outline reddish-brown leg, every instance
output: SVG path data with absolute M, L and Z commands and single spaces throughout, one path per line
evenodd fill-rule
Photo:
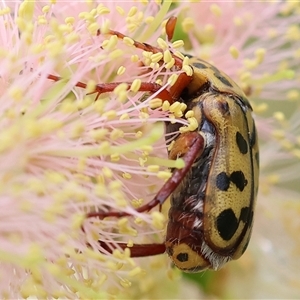
M 132 82 L 112 82 L 114 83 L 109 83 L 97 84 L 94 91 L 88 94 L 92 94 L 97 93 L 97 95 L 95 99 L 95 101 L 98 99 L 101 94 L 111 92 L 119 85 L 122 83 L 126 83 L 128 86 L 128 90 L 129 90 L 132 84 Z M 144 92 L 142 91 L 153 93 L 158 92 L 162 87 L 161 85 L 154 83 L 142 82 L 139 91 Z M 161 100 L 168 101 L 171 105 L 174 101 L 174 97 L 170 94 L 170 92 L 164 89 L 165 90 L 161 90 L 158 94 L 157 97 L 163 99 Z M 61 77 L 54 75 L 50 74 L 47 78 L 52 80 L 57 81 L 61 80 Z M 80 82 L 78 82 L 74 85 L 81 88 L 86 89 L 87 85 L 87 84 Z
M 133 257 L 143 257 L 157 255 L 162 254 L 164 253 L 166 248 L 164 243 L 158 244 L 159 243 L 151 244 L 135 244 L 131 247 L 128 247 L 127 244 L 123 243 L 119 243 L 117 248 L 120 248 L 124 250 L 127 248 L 131 249 L 130 250 L 130 256 Z M 99 242 L 100 246 L 106 251 L 111 254 L 115 249 L 118 249 L 112 244 L 107 243 L 100 241 Z
M 175 155 L 175 150 L 178 155 L 183 155 L 183 159 L 186 165 L 181 169 L 175 169 L 171 176 L 152 200 L 146 204 L 135 210 L 138 212 L 143 212 L 148 211 L 158 205 L 162 205 L 173 192 L 180 183 L 190 169 L 192 165 L 196 158 L 202 154 L 204 147 L 204 138 L 197 132 L 187 132 L 189 133 L 182 134 L 176 141 L 173 148 L 177 149 L 170 152 L 170 158 L 174 159 L 176 154 Z M 95 217 L 102 219 L 106 217 L 115 217 L 119 218 L 131 215 L 130 213 L 124 212 L 112 211 L 107 212 L 92 212 L 86 215 L 88 218 Z
M 190 133 L 185 133 L 178 137 L 170 153 L 170 158 L 174 159 L 178 156 L 182 155 L 186 165 L 181 169 L 175 169 L 171 177 L 164 185 L 154 198 L 148 203 L 135 210 L 138 212 L 148 211 L 158 205 L 162 205 L 174 191 L 189 171 L 196 158 L 202 154 L 205 145 L 203 136 L 196 132 L 188 132 Z M 130 257 L 140 257 L 157 255 L 165 252 L 165 243 L 157 244 L 134 244 L 131 248 L 128 247 L 126 243 L 118 243 L 118 247 L 122 249 L 130 248 Z M 116 217 L 118 218 L 131 215 L 129 213 L 123 212 L 92 212 L 87 215 L 88 218 L 93 217 L 101 218 L 110 217 Z M 103 249 L 110 253 L 117 247 L 112 244 L 99 241 L 99 243 Z

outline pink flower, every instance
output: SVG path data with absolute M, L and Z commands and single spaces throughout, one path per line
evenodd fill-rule
M 162 242 L 162 233 L 165 223 L 164 215 L 157 210 L 151 213 L 138 213 L 133 209 L 152 199 L 158 189 L 171 174 L 166 167 L 175 167 L 183 161 L 168 161 L 164 135 L 164 123 L 172 113 L 167 109 L 161 111 L 157 93 L 140 92 L 133 84 L 128 93 L 126 84 L 119 85 L 114 91 L 98 95 L 93 92 L 97 83 L 118 82 L 134 82 L 135 86 L 139 86 L 139 80 L 152 83 L 159 79 L 165 88 L 172 73 L 160 66 L 152 71 L 140 65 L 139 61 L 147 61 L 141 50 L 131 46 L 105 33 L 110 28 L 154 45 L 162 30 L 161 22 L 168 18 L 167 12 L 170 4 L 115 3 L 95 4 L 80 2 L 60 2 L 56 3 L 24 1 L 20 3 L 7 1 L 2 6 L 0 21 L 1 66 L 0 70 L 1 86 L 1 108 L 0 159 L 1 189 L 0 252 L 1 274 L 0 293 L 3 298 L 26 298 L 32 296 L 40 298 L 58 297 L 67 298 L 99 298 L 117 294 L 145 272 L 136 261 L 129 257 L 129 251 L 116 250 L 111 254 L 104 250 L 98 240 L 115 245 L 121 241 L 128 244 Z M 85 214 L 95 210 L 128 211 L 135 217 L 121 219 L 113 218 L 101 220 L 85 219 Z M 188 121 L 182 120 L 181 125 L 187 125 Z M 150 264 L 144 268 L 152 269 Z M 99 27 L 102 33 L 97 35 Z M 134 290 L 127 295 L 133 295 Z

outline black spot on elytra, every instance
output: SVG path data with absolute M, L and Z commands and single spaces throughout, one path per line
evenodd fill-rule
M 238 227 L 238 220 L 235 215 L 232 209 L 226 209 L 221 212 L 217 218 L 216 225 L 218 231 L 220 236 L 223 240 L 229 241 L 235 233 Z
M 251 226 L 253 218 L 253 213 L 249 216 L 250 211 L 250 207 L 242 207 L 239 219 L 238 220 L 233 210 L 229 208 L 222 211 L 217 218 L 216 222 L 216 226 L 220 236 L 223 240 L 227 241 L 231 239 L 235 233 L 241 221 L 247 226 L 247 228 Z
M 197 62 L 193 62 L 192 65 L 197 68 L 202 69 L 206 69 L 209 67 L 203 63 Z
M 177 260 L 181 262 L 185 262 L 188 261 L 189 257 L 188 253 L 179 253 L 177 256 Z
M 233 171 L 229 177 L 225 172 L 223 172 L 219 173 L 216 178 L 216 185 L 219 190 L 223 191 L 227 191 L 230 185 L 230 181 L 231 182 L 236 185 L 237 188 L 241 191 L 243 191 L 245 187 L 248 183 L 248 181 L 245 177 L 243 172 L 241 171 Z
M 231 83 L 220 73 L 218 72 L 216 72 L 214 73 L 215 77 L 216 77 L 225 85 L 230 86 L 228 87 L 233 87 Z
M 244 207 L 241 209 L 240 220 L 240 221 L 244 221 L 242 222 L 247 223 L 248 227 L 250 224 L 248 224 L 250 220 L 249 216 L 250 208 L 251 207 Z
M 230 179 L 225 172 L 222 172 L 218 174 L 216 178 L 216 185 L 218 189 L 223 191 L 227 191 L 230 185 Z
M 248 151 L 248 146 L 246 141 L 240 132 L 237 131 L 236 134 L 236 142 L 239 149 L 242 154 L 246 154 Z
M 248 184 L 248 180 L 245 177 L 243 172 L 241 171 L 234 171 L 230 176 L 230 181 L 235 184 L 237 188 L 241 191 L 243 191 L 245 186 Z

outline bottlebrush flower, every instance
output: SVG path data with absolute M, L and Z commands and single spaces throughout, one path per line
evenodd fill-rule
M 99 240 L 116 245 L 119 240 L 128 243 L 143 243 L 160 242 L 164 225 L 164 216 L 157 211 L 150 213 L 137 213 L 133 208 L 149 201 L 170 174 L 167 168 L 181 165 L 182 161 L 168 161 L 164 135 L 164 121 L 169 120 L 170 109 L 160 110 L 155 93 L 138 92 L 140 81 L 152 83 L 159 79 L 165 89 L 174 71 L 164 71 L 163 65 L 153 70 L 141 66 L 139 62 L 149 60 L 142 51 L 104 33 L 110 28 L 154 45 L 161 32 L 171 3 L 157 4 L 153 2 L 148 4 L 127 2 L 98 4 L 88 2 L 34 1 L 2 2 L 0 17 L 0 57 L 1 101 L 0 163 L 1 184 L 0 253 L 1 275 L 0 292 L 1 298 L 26 298 L 32 296 L 40 298 L 98 298 L 116 295 L 143 274 L 144 291 L 147 284 L 147 276 L 136 260 L 129 257 L 129 251 L 115 250 L 111 255 L 102 248 Z M 86 213 L 95 210 L 118 210 L 132 212 L 134 218 L 113 218 L 96 221 L 91 219 L 85 220 Z M 121 84 L 111 92 L 99 95 L 92 93 L 97 83 L 134 82 L 129 92 L 126 84 Z M 136 290 L 126 292 L 129 298 Z M 104 34 L 96 35 L 99 27 Z M 182 120 L 181 125 L 187 125 L 188 121 Z M 150 270 L 154 266 L 150 264 L 145 267 Z
M 297 298 L 300 292 L 299 272 L 300 266 L 299 251 L 300 247 L 298 235 L 300 225 L 299 220 L 300 198 L 299 181 L 300 159 L 299 136 L 300 128 L 299 93 L 300 75 L 299 53 L 300 43 L 299 14 L 300 10 L 299 2 L 285 1 L 270 2 L 244 1 L 225 2 L 221 1 L 205 1 L 191 4 L 189 10 L 185 11 L 181 29 L 186 32 L 187 38 L 184 45 L 189 45 L 187 51 L 212 63 L 229 75 L 242 87 L 248 95 L 255 112 L 255 117 L 261 144 L 260 149 L 260 189 L 258 197 L 253 235 L 249 248 L 240 260 L 230 264 L 213 275 L 220 280 L 209 283 L 211 294 L 233 298 Z

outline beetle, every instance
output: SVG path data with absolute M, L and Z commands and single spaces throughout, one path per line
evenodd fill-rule
M 194 131 L 182 133 L 173 137 L 174 143 L 169 153 L 169 159 L 175 159 L 181 157 L 185 162 L 185 167 L 173 170 L 171 178 L 166 182 L 154 198 L 148 203 L 135 210 L 138 212 L 144 212 L 164 203 L 171 194 L 171 205 L 165 240 L 164 244 L 151 244 L 133 245 L 130 249 L 131 257 L 139 257 L 167 253 L 178 268 L 186 272 L 197 272 L 207 269 L 217 270 L 230 260 L 238 259 L 245 251 L 250 239 L 255 205 L 258 188 L 259 170 L 259 154 L 257 133 L 252 115 L 252 108 L 244 93 L 232 79 L 212 65 L 203 60 L 189 56 L 191 74 L 181 73 L 176 82 L 169 90 L 160 91 L 159 97 L 168 102 L 180 101 L 187 105 L 187 111 L 192 111 L 198 123 L 198 128 Z M 87 218 L 123 217 L 131 215 L 125 212 L 109 211 L 107 212 L 91 212 L 87 214 Z M 119 83 L 97 84 L 95 91 L 96 95 L 112 91 Z M 163 52 L 163 50 L 144 43 L 133 41 L 135 47 L 154 53 Z M 155 93 L 162 87 L 154 83 L 142 83 L 140 90 Z M 166 24 L 166 33 L 170 41 L 176 24 L 176 18 L 171 17 Z M 167 123 L 165 132 L 171 134 L 178 131 L 180 125 Z M 175 68 L 183 68 L 183 59 L 172 54 L 175 61 Z M 125 35 L 111 29 L 108 33 L 124 40 Z M 112 251 L 112 246 L 99 241 L 101 247 L 107 251 Z M 48 75 L 48 79 L 59 80 L 58 76 Z M 78 83 L 76 85 L 85 88 L 86 84 Z M 126 244 L 120 243 L 121 248 L 127 248 Z

